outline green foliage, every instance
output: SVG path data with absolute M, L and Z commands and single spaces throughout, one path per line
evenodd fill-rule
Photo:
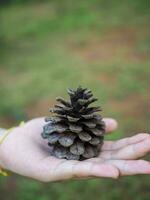
M 117 139 L 123 136 L 130 135 L 136 131 L 148 131 L 149 125 L 149 116 L 148 112 L 149 104 L 149 82 L 150 72 L 148 55 L 149 51 L 149 5 L 149 1 L 133 0 L 120 1 L 94 0 L 79 1 L 67 0 L 31 1 L 15 0 L 8 6 L 2 7 L 0 15 L 1 20 L 0 43 L 2 47 L 0 51 L 1 58 L 0 69 L 0 92 L 1 96 L 0 101 L 0 121 L 4 118 L 8 122 L 12 117 L 15 122 L 24 119 L 31 108 L 37 105 L 44 99 L 51 99 L 53 103 L 56 96 L 64 96 L 66 87 L 76 87 L 80 85 L 90 88 L 94 91 L 94 95 L 99 98 L 99 103 L 104 107 L 104 115 L 111 116 L 117 118 L 120 124 L 119 130 L 115 134 L 108 136 L 108 139 Z M 0 192 L 3 200 L 31 200 L 35 199 L 40 200 L 74 200 L 79 199 L 86 200 L 91 199 L 95 200 L 118 199 L 127 200 L 125 199 L 149 200 L 149 176 L 137 177 L 123 178 L 117 181 L 102 179 L 98 180 L 80 181 L 71 181 L 63 183 L 57 183 L 43 184 L 23 178 L 19 177 L 4 179 L 0 179 Z M 16 185 L 10 192 L 12 183 Z M 45 116 L 45 112 L 40 110 Z

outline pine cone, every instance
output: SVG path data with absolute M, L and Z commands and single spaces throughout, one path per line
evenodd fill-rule
M 67 101 L 60 97 L 56 99 L 59 104 L 56 104 L 54 108 L 49 111 L 55 113 L 55 116 L 45 118 L 45 121 L 48 122 L 43 128 L 42 138 L 48 139 L 48 144 L 51 148 L 51 155 L 52 155 L 58 158 L 64 158 L 70 160 L 83 160 L 95 157 L 99 154 L 103 141 L 105 130 L 105 125 L 100 115 L 96 114 L 96 112 L 101 111 L 101 107 L 89 107 L 89 105 L 97 100 L 97 98 L 93 98 L 93 95 L 91 91 L 87 89 L 83 89 L 82 87 L 79 87 L 75 90 L 69 89 L 67 90 L 70 97 L 70 101 Z

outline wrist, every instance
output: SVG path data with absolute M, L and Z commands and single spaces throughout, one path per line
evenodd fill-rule
M 9 138 L 9 134 L 11 134 L 11 132 L 12 132 L 14 128 L 6 129 L 0 128 L 0 168 L 4 169 L 8 168 L 6 167 L 7 165 L 7 160 L 9 160 L 8 157 L 9 154 L 7 153 L 9 150 L 9 145 L 7 143 L 7 139 Z
M 7 130 L 3 128 L 0 128 L 0 140 L 1 138 L 5 132 Z
M 1 129 L 0 142 L 0 168 L 7 169 L 5 170 L 10 170 L 11 172 L 11 167 L 10 163 L 11 164 L 13 159 L 14 158 L 12 157 L 16 155 L 12 155 L 11 154 L 12 149 L 16 148 L 14 144 L 13 146 L 13 141 L 18 138 L 14 137 L 15 134 L 18 133 L 18 128 L 24 124 L 24 122 L 21 122 L 19 126 L 13 127 L 7 130 L 5 128 L 5 131 Z
M 2 156 L 3 158 L 2 153 L 1 142 L 7 130 L 8 129 L 0 128 L 0 169 L 4 167 L 3 164 L 2 159 L 3 161 Z

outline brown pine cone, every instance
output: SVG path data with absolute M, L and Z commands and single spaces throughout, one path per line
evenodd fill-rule
M 56 99 L 58 103 L 53 109 L 49 111 L 55 113 L 55 115 L 50 117 L 45 118 L 45 121 L 48 122 L 43 128 L 42 138 L 48 139 L 48 144 L 52 149 L 51 155 L 55 156 L 58 158 L 64 158 L 70 160 L 84 160 L 89 158 L 96 157 L 100 152 L 101 147 L 103 143 L 103 141 L 105 130 L 105 125 L 102 119 L 101 115 L 95 113 L 102 110 L 100 107 L 89 107 L 89 105 L 97 100 L 97 98 L 93 98 L 93 95 L 91 91 L 87 89 L 83 89 L 82 87 L 78 87 L 76 90 L 68 89 L 68 93 L 70 97 L 69 102 L 60 97 Z

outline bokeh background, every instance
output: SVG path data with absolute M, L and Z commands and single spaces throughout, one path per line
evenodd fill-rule
M 0 17 L 0 121 L 0 125 L 7 128 L 16 125 L 22 120 L 27 120 L 36 117 L 48 115 L 48 108 L 54 104 L 56 95 L 66 97 L 66 88 L 80 85 L 92 89 L 95 96 L 99 98 L 99 103 L 103 108 L 103 115 L 113 117 L 117 119 L 120 125 L 118 130 L 107 138 L 114 140 L 123 137 L 133 135 L 138 132 L 148 132 L 150 129 L 150 114 L 149 110 L 150 106 L 150 31 L 149 27 L 150 17 L 150 0 L 127 0 L 123 1 L 117 0 L 113 1 L 105 0 L 49 0 L 45 1 L 9 0 L 1 0 Z M 150 175 L 144 176 L 125 177 L 118 180 L 101 179 L 85 181 L 67 181 L 63 183 L 53 183 L 45 184 L 14 175 L 8 178 L 0 177 L 0 199 L 7 200 L 55 200 L 75 200 L 79 199 L 86 200 L 128 199 L 145 200 L 150 200 Z

